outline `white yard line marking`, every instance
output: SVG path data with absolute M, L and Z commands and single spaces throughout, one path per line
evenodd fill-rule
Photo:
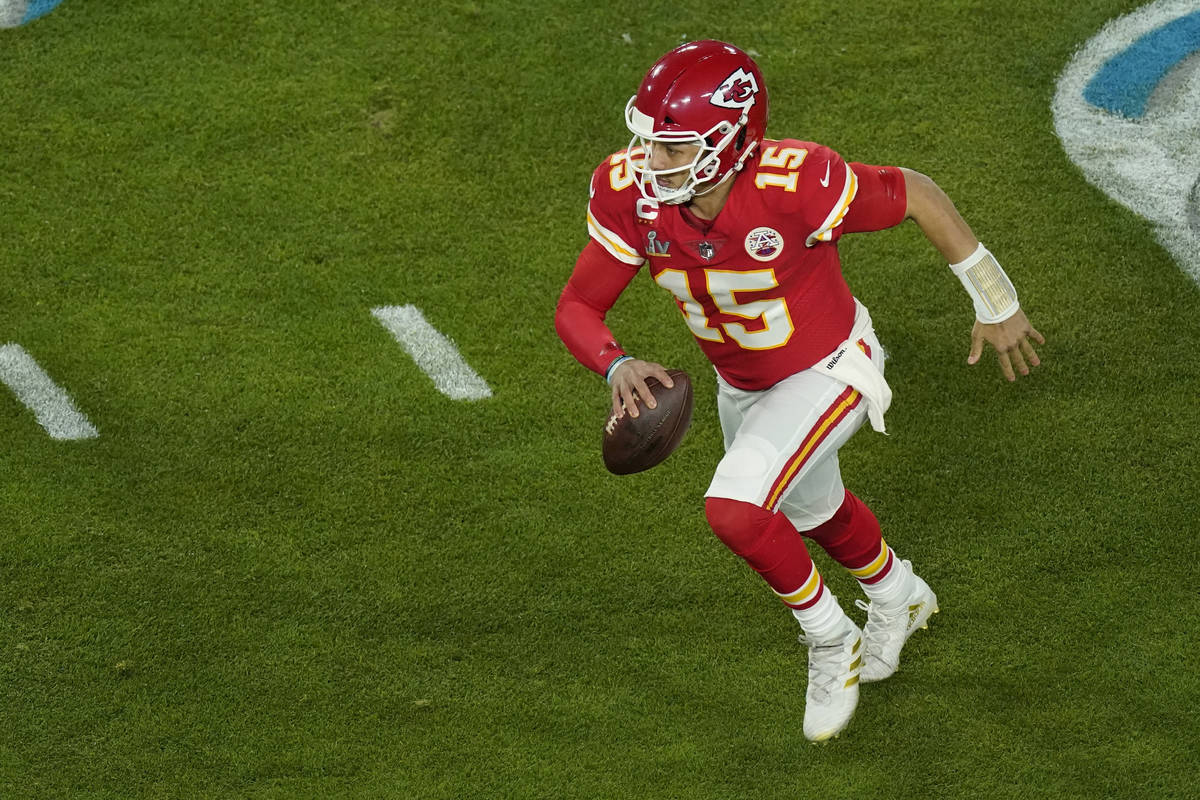
M 1109 22 L 1077 51 L 1059 77 L 1052 108 L 1055 130 L 1070 158 L 1079 166 L 1087 180 L 1121 204 L 1154 223 L 1158 238 L 1194 280 L 1200 282 L 1200 138 L 1195 134 L 1200 124 L 1200 12 L 1196 0 L 1157 0 Z
M 0 381 L 7 385 L 22 403 L 32 410 L 38 423 L 56 440 L 76 440 L 99 437 L 99 432 L 75 406 L 69 395 L 46 374 L 32 357 L 18 344 L 10 343 L 0 347 Z
M 428 323 L 418 307 L 407 305 L 403 306 L 383 306 L 372 309 L 372 313 L 392 334 L 401 346 L 412 358 L 419 368 L 427 374 L 441 393 L 454 400 L 476 400 L 492 397 L 492 391 L 486 382 L 465 362 L 452 342 Z

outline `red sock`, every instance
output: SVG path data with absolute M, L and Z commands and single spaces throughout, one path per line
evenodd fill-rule
M 891 569 L 895 557 L 882 539 L 880 526 L 876 517 L 862 501 L 847 490 L 843 504 L 830 520 L 815 528 L 805 532 L 805 535 L 817 542 L 833 559 L 853 573 L 862 583 L 874 583 L 886 576 Z

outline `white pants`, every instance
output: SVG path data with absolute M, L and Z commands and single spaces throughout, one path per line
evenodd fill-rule
M 860 428 L 867 417 L 867 400 L 854 388 L 829 376 L 821 366 L 791 375 L 765 391 L 746 391 L 733 387 L 718 376 L 718 410 L 726 452 L 705 495 L 742 501 L 784 513 L 799 531 L 812 529 L 831 518 L 845 500 L 837 451 Z M 851 344 L 864 349 L 881 375 L 884 369 L 884 353 L 872 328 L 867 327 Z M 859 307 L 859 315 L 866 314 L 865 308 Z

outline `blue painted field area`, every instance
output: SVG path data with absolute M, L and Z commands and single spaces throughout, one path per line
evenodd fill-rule
M 1083 91 L 1086 100 L 1097 107 L 1135 119 L 1144 116 L 1149 98 L 1158 84 L 1172 68 L 1200 48 L 1200 10 L 1173 21 L 1148 33 L 1105 64 Z

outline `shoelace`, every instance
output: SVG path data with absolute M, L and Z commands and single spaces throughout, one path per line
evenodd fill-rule
M 814 698 L 820 700 L 827 699 L 838 682 L 842 668 L 842 652 L 845 641 L 826 644 L 814 644 L 802 635 L 799 640 L 809 648 L 810 691 L 815 689 Z
M 864 637 L 869 637 L 882 644 L 887 642 L 892 636 L 892 623 L 899 618 L 907 616 L 908 610 L 906 606 L 900 606 L 893 611 L 889 611 L 877 606 L 872 614 L 872 605 L 858 598 L 854 604 L 862 610 L 868 612 L 868 619 L 864 629 Z

